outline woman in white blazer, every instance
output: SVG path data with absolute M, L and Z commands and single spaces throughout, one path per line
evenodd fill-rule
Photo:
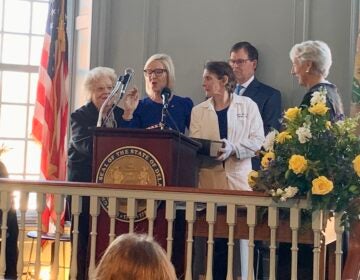
M 221 140 L 224 146 L 218 150 L 218 157 L 212 158 L 203 156 L 201 159 L 199 175 L 199 188 L 245 190 L 251 190 L 248 184 L 247 178 L 248 174 L 252 169 L 251 162 L 251 157 L 255 156 L 255 152 L 260 149 L 264 139 L 263 123 L 257 105 L 249 98 L 233 94 L 236 83 L 236 79 L 232 69 L 226 62 L 217 62 L 215 61 L 206 63 L 203 75 L 203 81 L 202 85 L 208 99 L 193 108 L 191 113 L 190 132 L 191 137 L 213 140 Z M 222 267 L 226 269 L 213 269 L 214 279 L 225 279 L 226 273 L 227 239 L 215 239 L 214 263 L 216 263 L 216 268 Z M 242 279 L 247 279 L 248 273 L 248 240 L 240 240 L 241 275 Z M 194 260 L 197 259 L 196 248 L 205 244 L 205 240 L 198 240 L 195 243 L 195 252 Z
M 214 61 L 206 64 L 204 69 L 202 85 L 208 99 L 193 108 L 191 115 L 190 132 L 191 137 L 213 140 L 221 140 L 224 146 L 219 151 L 219 156 L 214 159 L 206 157 L 202 157 L 200 165 L 199 182 L 199 188 L 246 190 L 251 190 L 247 181 L 247 175 L 252 170 L 251 161 L 251 157 L 255 156 L 255 152 L 260 149 L 264 139 L 263 123 L 257 105 L 250 98 L 233 94 L 236 83 L 235 76 L 230 66 L 225 62 L 218 62 Z

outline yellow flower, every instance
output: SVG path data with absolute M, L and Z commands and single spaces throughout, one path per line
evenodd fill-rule
M 261 161 L 261 166 L 266 169 L 268 168 L 269 164 L 270 161 L 275 159 L 275 155 L 274 152 L 267 152 L 263 157 Z
M 352 160 L 353 166 L 353 167 L 358 176 L 360 177 L 360 155 L 357 155 L 353 161 Z
M 325 195 L 332 191 L 333 189 L 333 182 L 329 180 L 324 176 L 320 176 L 312 181 L 312 193 L 316 195 Z
M 326 129 L 330 129 L 332 126 L 331 121 L 327 121 L 325 124 Z
M 289 169 L 294 171 L 293 172 L 296 174 L 300 174 L 304 172 L 307 168 L 308 167 L 308 163 L 304 156 L 300 155 L 292 155 L 289 161 Z
M 276 142 L 282 144 L 287 140 L 290 139 L 292 139 L 292 137 L 289 132 L 285 131 L 284 131 L 280 133 L 279 133 L 276 138 Z
M 315 114 L 313 115 L 318 115 L 322 116 L 326 114 L 326 113 L 329 109 L 330 108 L 326 107 L 326 104 L 322 103 L 318 103 L 312 106 L 308 109 L 310 113 Z
M 297 107 L 292 107 L 294 108 L 290 108 L 285 112 L 284 117 L 286 119 L 291 121 L 295 120 L 300 113 L 301 111 L 301 109 Z
M 248 177 L 248 183 L 251 188 L 253 188 L 255 186 L 256 182 L 256 177 L 257 179 L 259 175 L 257 171 L 253 170 L 249 172 Z

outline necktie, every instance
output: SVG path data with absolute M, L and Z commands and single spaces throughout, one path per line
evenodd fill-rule
M 243 93 L 241 91 L 244 87 L 239 84 L 237 84 L 235 89 L 235 93 L 238 95 L 241 95 Z

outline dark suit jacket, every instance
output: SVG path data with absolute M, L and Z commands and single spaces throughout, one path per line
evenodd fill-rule
M 257 104 L 263 121 L 264 127 L 264 132 L 266 136 L 270 132 L 272 128 L 279 130 L 281 125 L 280 121 L 282 113 L 281 92 L 267 85 L 260 82 L 255 78 L 248 86 L 242 96 L 246 96 L 250 98 Z M 254 170 L 260 170 L 260 162 L 259 158 L 255 157 L 252 160 L 252 166 Z
M 246 89 L 243 95 L 248 97 L 252 99 L 258 106 L 264 125 L 264 131 L 265 135 L 269 133 L 272 127 L 279 130 L 281 125 L 280 123 L 282 106 L 281 99 L 281 95 L 279 91 L 267 85 L 260 82 L 255 78 Z

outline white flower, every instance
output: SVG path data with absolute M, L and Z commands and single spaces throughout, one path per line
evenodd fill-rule
M 273 151 L 275 140 L 275 139 L 279 132 L 276 130 L 274 130 L 272 131 L 266 135 L 263 145 L 263 148 L 267 151 Z
M 277 190 L 271 189 L 269 192 L 269 194 L 273 197 L 279 197 L 279 200 L 283 202 L 284 202 L 289 198 L 291 198 L 295 196 L 298 191 L 298 189 L 299 188 L 290 186 L 284 189 L 284 190 L 280 188 L 275 189 Z
M 285 192 L 280 188 L 279 187 L 276 191 L 276 195 L 279 196 L 280 196 Z
M 345 121 L 344 120 L 340 120 L 336 122 L 336 126 L 337 124 L 339 128 L 342 129 L 343 129 L 345 125 Z
M 310 129 L 310 125 L 305 123 L 304 123 L 302 127 L 300 127 L 296 130 L 296 134 L 298 135 L 299 142 L 303 144 L 305 143 L 312 138 L 311 130 Z
M 316 104 L 321 103 L 325 104 L 326 102 L 326 92 L 324 91 L 315 91 L 312 95 L 312 97 L 310 101 L 312 107 L 313 106 Z
M 298 189 L 299 188 L 290 186 L 284 189 L 284 194 L 281 196 L 284 197 L 285 199 L 294 197 L 297 194 L 298 190 Z

